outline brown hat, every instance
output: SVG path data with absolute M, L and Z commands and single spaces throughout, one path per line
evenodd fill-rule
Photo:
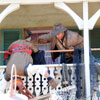
M 51 32 L 52 35 L 56 36 L 58 34 L 67 30 L 67 28 L 63 27 L 61 23 L 57 23 L 55 24 L 54 25 L 53 30 Z

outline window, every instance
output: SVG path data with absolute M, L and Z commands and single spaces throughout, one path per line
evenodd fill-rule
M 93 48 L 100 48 L 100 28 L 94 28 L 94 29 L 90 31 L 90 47 Z M 92 51 L 93 56 L 97 57 L 95 58 L 100 58 L 100 51 Z
M 6 30 L 1 30 L 2 34 L 1 42 L 2 48 L 1 47 L 2 51 L 3 51 L 7 50 L 9 45 L 14 41 L 22 38 L 22 30 L 20 29 L 4 29 Z M 1 64 L 6 64 L 6 60 L 4 63 L 3 58 L 4 54 L 2 54 L 1 57 Z

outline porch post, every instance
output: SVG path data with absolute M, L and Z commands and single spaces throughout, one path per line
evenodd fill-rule
M 72 18 L 73 18 L 77 25 L 79 29 L 83 29 L 84 33 L 84 57 L 85 71 L 85 79 L 86 93 L 86 100 L 90 100 L 91 99 L 90 95 L 91 97 L 90 90 L 90 74 L 89 59 L 89 33 L 88 18 L 88 1 L 84 1 L 83 4 L 83 20 L 72 10 L 66 5 L 63 3 L 55 3 L 55 7 L 59 8 L 63 10 L 69 14 L 69 16 L 70 14 Z
M 84 57 L 85 71 L 85 80 L 86 94 L 86 100 L 90 100 L 91 99 L 90 86 L 90 65 L 89 52 L 89 33 L 88 20 L 88 2 L 84 1 L 83 4 L 83 15 L 84 27 L 83 32 L 84 30 Z

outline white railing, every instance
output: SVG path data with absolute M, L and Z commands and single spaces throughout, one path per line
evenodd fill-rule
M 44 94 L 44 95 L 51 92 L 51 88 L 49 86 L 47 79 L 39 73 L 37 73 L 29 77 L 22 77 L 23 81 L 23 82 L 26 87 L 31 93 L 36 95 L 37 96 Z M 34 67 L 36 66 L 40 66 L 40 68 L 44 67 L 44 66 L 48 68 L 46 69 L 50 71 L 50 75 L 55 78 L 59 80 L 60 80 L 62 79 L 61 74 L 61 68 L 62 64 L 50 64 L 46 65 L 34 65 Z M 75 66 L 77 64 L 66 64 L 69 70 L 69 67 L 72 71 L 71 78 L 71 83 L 72 85 L 76 85 L 76 81 Z M 84 72 L 83 74 L 82 72 L 80 78 L 81 76 L 81 84 L 82 88 L 81 86 L 83 92 L 82 93 L 83 98 L 79 100 L 85 100 L 84 95 L 84 90 L 85 92 L 84 85 L 84 77 L 83 78 L 82 76 L 84 76 Z M 7 67 L 5 66 L 0 66 L 0 78 L 2 78 L 4 69 Z M 58 70 L 58 71 L 60 74 L 57 78 L 54 74 L 55 69 Z M 57 86 L 56 90 L 61 90 L 62 88 L 61 83 Z M 94 100 L 98 100 L 96 94 L 94 94 L 93 99 Z M 84 69 L 83 65 L 81 68 L 81 71 L 85 70 Z

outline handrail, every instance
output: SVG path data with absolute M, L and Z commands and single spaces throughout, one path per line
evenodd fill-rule
M 68 50 L 45 50 L 45 53 L 54 52 L 73 52 L 74 50 L 75 49 L 70 49 Z M 91 48 L 92 51 L 100 51 L 100 48 Z
M 47 67 L 52 68 L 56 67 L 60 68 L 64 65 L 62 64 L 45 64 L 41 65 L 32 65 L 35 67 L 41 67 L 39 68 L 44 67 L 46 67 L 49 68 Z M 63 64 L 67 66 L 65 67 L 69 66 L 67 67 L 72 67 L 77 65 L 76 63 L 71 64 L 73 63 L 69 64 Z M 0 66 L 0 69 L 5 69 L 7 67 L 5 66 Z M 85 64 L 81 63 L 79 65 L 82 66 Z
M 75 49 L 70 49 L 68 50 L 45 50 L 45 53 L 54 52 L 73 52 L 74 50 Z M 92 51 L 100 51 L 100 48 L 91 48 Z M 8 53 L 8 51 L 0 51 L 0 53 Z

